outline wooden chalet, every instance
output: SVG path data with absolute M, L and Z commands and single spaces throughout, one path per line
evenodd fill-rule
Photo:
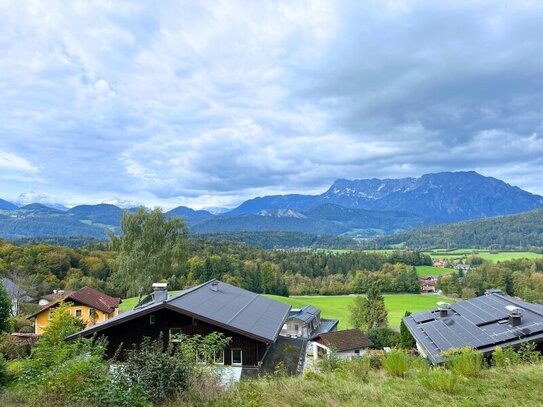
M 107 321 L 98 324 L 69 337 L 68 340 L 78 337 L 89 337 L 95 334 L 108 337 L 108 352 L 111 356 L 122 343 L 124 349 L 129 349 L 140 343 L 145 336 L 156 340 L 161 334 L 166 344 L 169 341 L 176 342 L 179 334 L 190 335 L 200 334 L 204 336 L 212 332 L 220 332 L 231 338 L 230 342 L 216 358 L 216 363 L 247 368 L 259 367 L 269 349 L 276 341 L 290 310 L 290 306 L 255 293 L 216 280 L 212 280 L 200 285 L 184 290 L 174 296 L 168 296 L 165 284 L 153 284 L 154 292 L 133 309 Z

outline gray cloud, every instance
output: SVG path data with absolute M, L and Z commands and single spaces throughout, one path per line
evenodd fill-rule
M 233 205 L 246 198 L 270 193 L 319 192 L 336 178 L 411 176 L 433 171 L 474 169 L 543 194 L 543 146 L 542 27 L 543 6 L 536 2 L 457 1 L 450 3 L 427 1 L 323 1 L 258 3 L 236 2 L 193 3 L 163 2 L 159 7 L 147 2 L 35 2 L 31 7 L 14 1 L 0 4 L 0 178 L 6 199 L 33 190 L 72 204 L 86 201 L 125 200 L 168 206 L 187 204 L 195 206 Z

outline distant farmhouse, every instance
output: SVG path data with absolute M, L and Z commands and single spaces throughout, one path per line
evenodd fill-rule
M 148 296 L 135 308 L 69 337 L 68 340 L 78 337 L 89 337 L 95 334 L 107 336 L 108 342 L 108 352 L 111 356 L 122 343 L 124 349 L 130 349 L 133 345 L 141 343 L 144 337 L 158 339 L 161 334 L 165 343 L 178 341 L 179 334 L 190 335 L 206 335 L 213 332 L 220 332 L 233 339 L 216 357 L 216 363 L 239 368 L 239 376 L 245 370 L 259 370 L 266 356 L 277 341 L 291 307 L 286 304 L 229 284 L 216 280 L 212 280 L 200 285 L 184 290 L 173 296 L 168 295 L 166 284 L 157 283 L 153 284 L 154 292 Z
M 539 350 L 543 349 L 543 305 L 533 304 L 510 297 L 499 290 L 488 290 L 485 295 L 453 304 L 439 303 L 437 309 L 415 313 L 403 319 L 404 323 L 415 339 L 419 352 L 433 364 L 438 364 L 444 361 L 443 353 L 453 348 L 470 347 L 489 355 L 498 347 L 518 346 L 525 341 L 536 344 Z
M 420 288 L 420 292 L 423 293 L 433 293 L 437 292 L 437 276 L 426 276 L 424 277 L 420 277 L 419 282 Z
M 307 339 L 319 333 L 329 332 L 337 330 L 338 320 L 330 319 L 321 319 L 320 314 L 320 310 L 310 305 L 307 305 L 299 309 L 292 309 L 289 313 L 288 317 L 281 331 L 281 335 L 298 338 Z

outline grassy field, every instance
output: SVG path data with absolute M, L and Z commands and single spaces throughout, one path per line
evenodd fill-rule
M 321 310 L 323 318 L 340 319 L 339 329 L 346 329 L 350 328 L 348 306 L 353 301 L 353 296 L 300 296 L 284 297 L 268 295 L 268 297 L 281 301 L 290 305 L 294 308 L 299 308 L 305 305 L 312 305 Z M 399 327 L 400 321 L 404 315 L 406 310 L 413 312 L 420 311 L 436 307 L 436 302 L 441 301 L 449 301 L 444 297 L 437 295 L 398 294 L 396 295 L 384 295 L 385 301 L 385 305 L 388 311 L 389 323 L 391 327 Z
M 446 268 L 442 268 L 430 266 L 416 266 L 417 274 L 420 276 L 427 276 L 436 275 L 438 276 L 442 274 L 454 272 L 455 271 L 454 269 Z
M 436 250 L 426 251 L 423 253 L 430 255 L 433 259 L 444 258 L 451 260 L 457 260 L 471 255 L 475 255 L 483 258 L 483 259 L 495 262 L 526 258 L 529 259 L 542 258 L 543 254 L 541 254 L 530 252 L 499 252 L 486 250 L 472 249 L 459 249 L 455 250 L 435 249 Z

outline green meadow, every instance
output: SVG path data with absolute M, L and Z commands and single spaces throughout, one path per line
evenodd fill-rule
M 266 296 L 288 304 L 295 308 L 299 308 L 305 305 L 312 305 L 322 311 L 321 316 L 324 318 L 339 319 L 340 323 L 338 329 L 347 329 L 351 327 L 349 320 L 348 306 L 353 300 L 354 296 L 299 296 L 285 297 L 270 295 Z M 399 327 L 401 319 L 407 311 L 415 312 L 435 308 L 438 301 L 446 301 L 450 302 L 450 299 L 437 295 L 401 294 L 384 294 L 385 303 L 388 313 L 389 325 L 394 328 Z
M 543 257 L 543 254 L 523 251 L 496 251 L 473 249 L 458 249 L 454 250 L 438 249 L 422 252 L 429 255 L 434 259 L 445 258 L 451 260 L 458 260 L 473 255 L 480 257 L 486 260 L 495 262 L 526 258 L 527 259 L 534 259 Z
M 418 275 L 422 277 L 425 276 L 429 276 L 434 275 L 438 276 L 442 274 L 450 273 L 456 271 L 453 269 L 447 268 L 443 268 L 431 266 L 416 266 L 416 270 Z

